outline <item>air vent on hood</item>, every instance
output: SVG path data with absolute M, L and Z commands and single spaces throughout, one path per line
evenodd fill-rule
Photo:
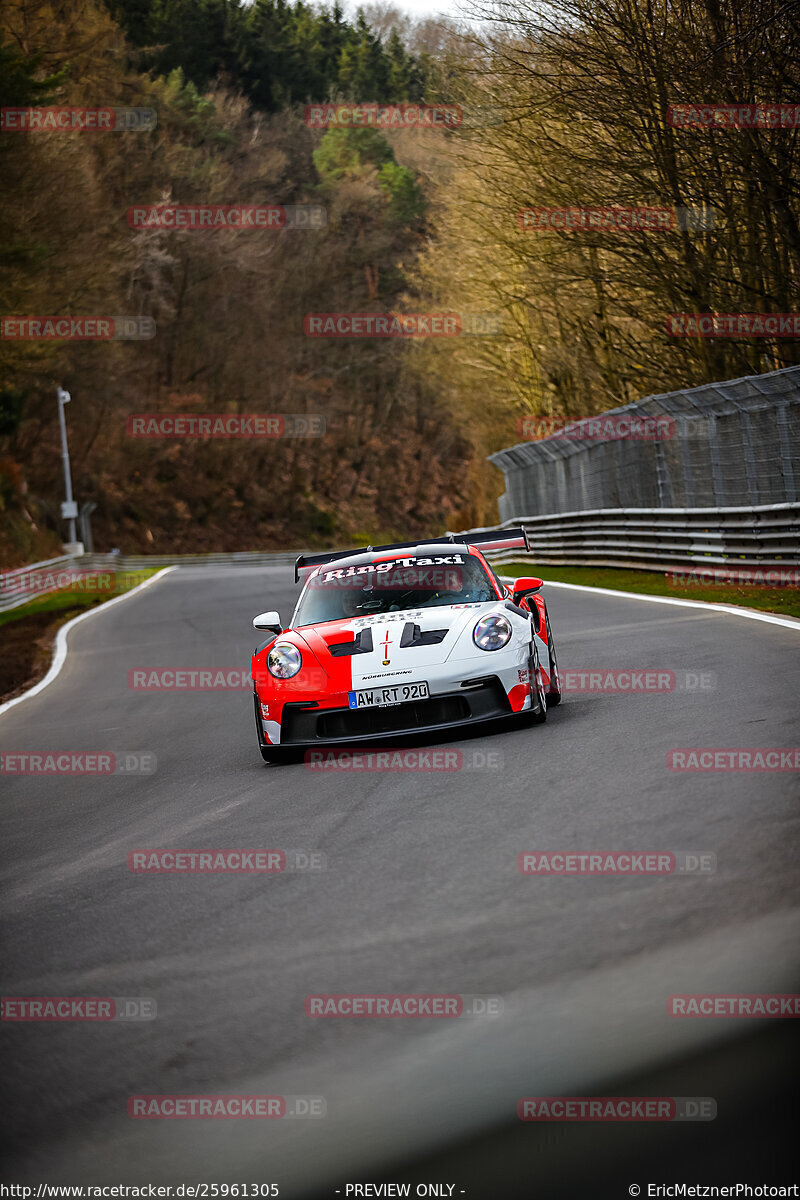
M 448 629 L 441 629 L 421 631 L 420 626 L 411 622 L 407 622 L 404 627 L 400 642 L 400 648 L 435 645 L 441 643 L 447 635 Z
M 360 631 L 354 640 L 327 645 L 331 655 L 335 657 L 350 656 L 357 654 L 370 653 L 373 649 L 372 631 L 369 627 Z

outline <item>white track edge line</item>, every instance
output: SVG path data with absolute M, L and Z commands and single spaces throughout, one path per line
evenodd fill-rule
M 683 607 L 697 608 L 759 621 L 800 631 L 800 621 L 792 618 L 785 618 L 767 613 L 756 612 L 735 606 L 651 595 L 551 581 L 545 581 L 545 586 Z M 74 626 L 94 615 L 106 610 L 143 590 L 177 568 L 169 565 L 126 593 L 91 609 L 73 618 L 60 628 L 57 633 L 53 660 L 47 673 L 43 679 L 21 695 L 0 705 L 0 715 L 42 691 L 58 676 L 66 659 L 68 634 Z M 499 576 L 504 582 L 512 580 L 513 576 Z
M 544 587 L 561 588 L 615 597 L 701 609 L 751 619 L 800 631 L 800 620 L 789 617 L 782 617 L 764 612 L 758 612 L 738 606 L 628 592 L 611 589 L 571 584 L 553 581 L 548 582 L 545 578 Z M 499 576 L 503 582 L 513 580 L 515 576 Z
M 105 611 L 148 587 L 167 574 L 177 569 L 175 566 L 168 566 L 160 570 L 155 574 L 127 592 L 92 608 L 74 617 L 59 628 L 56 636 L 53 660 L 47 673 L 43 679 L 19 696 L 11 699 L 0 705 L 0 715 L 24 701 L 43 691 L 59 674 L 66 660 L 67 652 L 67 637 L 72 628 L 89 617 Z

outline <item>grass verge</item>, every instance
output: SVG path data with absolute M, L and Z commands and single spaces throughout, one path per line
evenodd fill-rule
M 529 562 L 502 564 L 496 568 L 500 574 L 518 577 L 535 575 L 547 581 L 560 582 L 651 595 L 735 605 L 800 618 L 800 587 L 770 587 L 758 585 L 700 584 L 671 581 L 666 573 L 639 571 L 624 569 L 538 565 Z M 675 574 L 679 575 L 682 568 L 675 568 Z
M 52 660 L 53 646 L 58 629 L 69 620 L 83 612 L 129 591 L 162 568 L 156 567 L 135 571 L 115 572 L 112 590 L 94 591 L 73 591 L 69 589 L 53 592 L 0 614 L 0 702 L 13 698 L 31 687 L 45 675 Z

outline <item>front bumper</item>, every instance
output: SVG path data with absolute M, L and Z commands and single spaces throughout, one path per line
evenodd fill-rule
M 310 702 L 290 703 L 283 706 L 280 746 L 302 748 L 323 744 L 343 744 L 459 728 L 495 719 L 506 718 L 514 714 L 500 678 L 488 676 L 479 683 L 432 695 L 427 699 L 381 708 L 368 708 L 353 710 L 348 708 L 322 709 Z M 260 732 L 261 745 L 266 745 Z

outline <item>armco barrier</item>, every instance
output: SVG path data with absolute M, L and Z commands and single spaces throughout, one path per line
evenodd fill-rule
M 800 565 L 800 502 L 749 507 L 664 509 L 658 508 L 599 509 L 591 511 L 518 517 L 499 525 L 464 531 L 459 536 L 522 525 L 527 531 L 531 547 L 530 556 L 516 551 L 486 555 L 495 563 L 529 560 L 541 564 L 634 568 L 660 571 L 689 566 L 721 566 L 772 569 Z M 226 554 L 155 556 L 88 555 L 56 558 L 0 574 L 0 611 L 7 611 L 55 589 L 47 580 L 60 570 L 125 572 L 167 566 L 292 566 L 300 550 L 269 553 L 241 552 Z M 19 580 L 32 573 L 43 575 L 42 587 L 20 589 Z
M 0 612 L 11 610 L 59 589 L 55 582 L 59 573 L 66 571 L 83 572 L 101 571 L 115 573 L 128 572 L 175 565 L 192 566 L 246 566 L 285 565 L 292 568 L 295 560 L 302 550 L 270 553 L 241 552 L 200 555 L 176 555 L 168 556 L 94 554 L 75 556 L 63 556 L 7 571 L 0 571 Z
M 714 508 L 625 508 L 515 517 L 491 529 L 523 525 L 527 531 L 531 547 L 530 560 L 542 563 L 665 570 L 678 566 L 731 566 L 772 568 L 800 565 L 800 502 L 748 507 Z M 512 552 L 489 557 L 496 562 L 523 561 L 530 556 Z

